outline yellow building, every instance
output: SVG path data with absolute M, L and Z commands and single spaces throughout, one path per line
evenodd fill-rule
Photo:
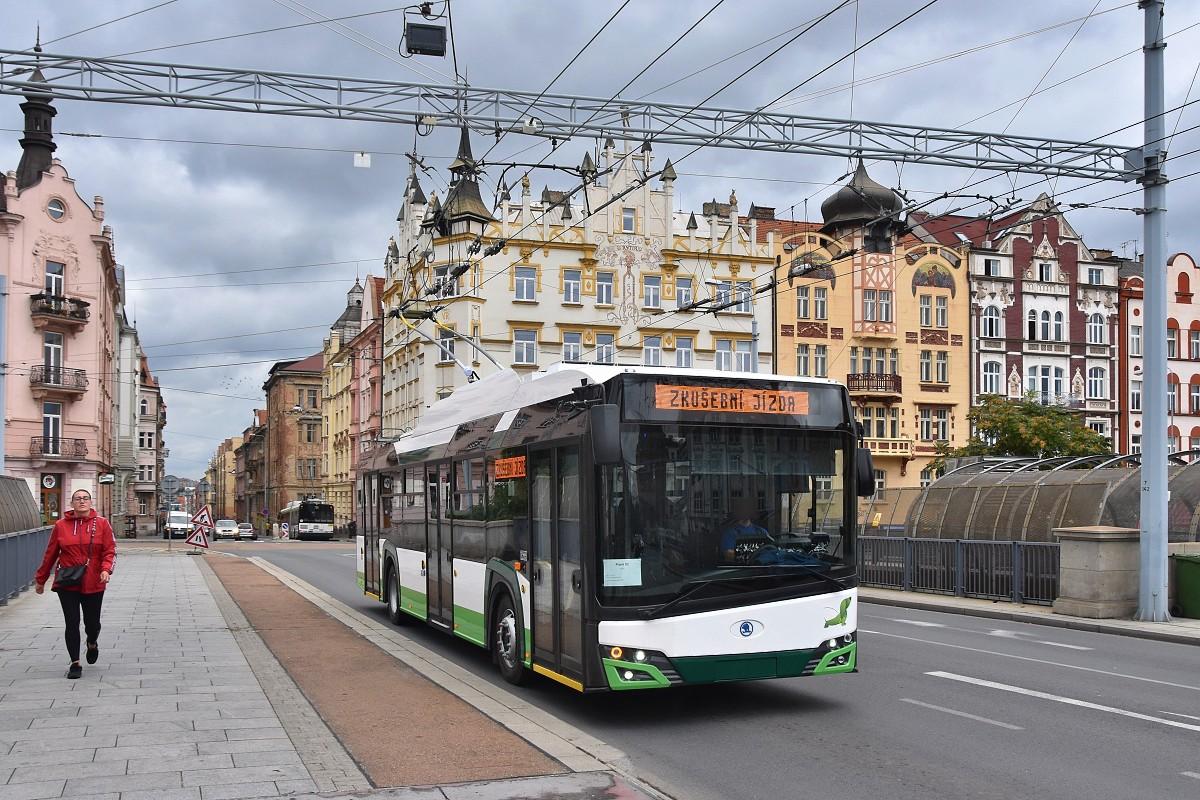
M 331 327 L 329 336 L 323 341 L 322 422 L 322 458 L 320 479 L 326 501 L 334 506 L 334 528 L 347 526 L 353 518 L 353 476 L 352 472 L 354 453 L 352 432 L 353 364 L 353 352 L 345 345 L 359 333 L 362 323 L 363 288 L 357 280 L 348 292 L 346 308 Z
M 832 378 L 847 383 L 875 463 L 877 489 L 924 485 L 934 477 L 929 466 L 940 440 L 959 447 L 970 435 L 966 417 L 970 399 L 968 323 L 970 305 L 965 254 L 941 245 L 924 243 L 902 233 L 902 202 L 894 192 L 870 179 L 861 163 L 852 179 L 822 203 L 822 224 L 758 218 L 758 236 L 771 242 L 780 260 L 776 310 L 778 367 L 780 373 Z

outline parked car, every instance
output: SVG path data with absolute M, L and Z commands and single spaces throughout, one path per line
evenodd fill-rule
M 219 520 L 215 523 L 214 536 L 217 539 L 229 538 L 238 539 L 238 524 L 232 520 L 225 519 Z
M 237 524 L 237 535 L 239 539 L 248 539 L 252 540 L 257 538 L 256 533 L 251 523 L 245 522 Z

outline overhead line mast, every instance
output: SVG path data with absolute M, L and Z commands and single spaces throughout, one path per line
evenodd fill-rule
M 60 99 L 410 124 L 424 128 L 466 126 L 479 133 L 496 136 L 516 132 L 564 141 L 580 134 L 673 144 L 843 157 L 1095 179 L 1134 180 L 1143 166 L 1126 160 L 1131 148 L 1111 144 L 787 114 L 759 109 L 741 109 L 484 88 L 111 59 L 0 49 L 0 94 L 23 94 L 33 88 Z M 40 70 L 43 81 L 31 81 L 33 70 Z

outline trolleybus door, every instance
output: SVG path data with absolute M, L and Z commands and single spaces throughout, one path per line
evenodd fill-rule
M 364 542 L 363 546 L 364 574 L 364 592 L 381 595 L 379 568 L 379 541 L 382 534 L 379 505 L 384 502 L 390 502 L 390 497 L 376 499 L 375 483 L 382 477 L 373 473 L 359 478 L 356 486 L 359 497 L 360 519 L 359 523 Z
M 427 544 L 426 551 L 428 606 L 429 621 L 448 627 L 452 624 L 452 577 L 453 573 L 450 520 L 447 511 L 450 500 L 450 467 L 447 462 L 429 467 L 427 475 L 429 498 L 427 505 Z
M 530 490 L 532 612 L 533 616 L 533 652 L 536 661 L 558 672 L 575 677 L 582 674 L 581 640 L 582 636 L 581 608 L 583 575 L 580 560 L 580 491 L 578 446 L 531 452 Z

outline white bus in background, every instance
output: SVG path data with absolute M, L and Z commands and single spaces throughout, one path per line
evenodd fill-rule
M 290 502 L 280 513 L 279 522 L 288 524 L 289 538 L 302 540 L 311 539 L 330 540 L 333 535 L 334 510 L 332 504 L 322 500 L 307 499 Z

